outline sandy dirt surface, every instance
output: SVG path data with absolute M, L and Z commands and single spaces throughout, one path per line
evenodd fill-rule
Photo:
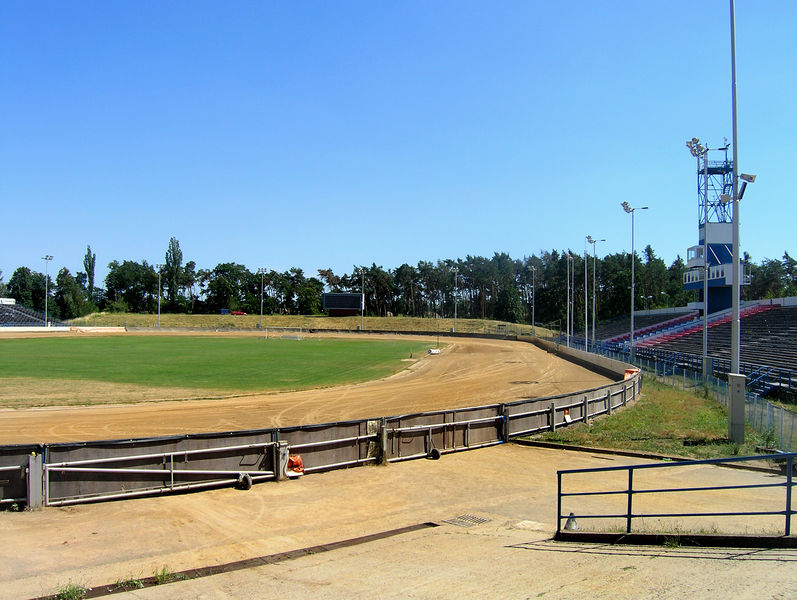
M 442 457 L 439 461 L 421 460 L 308 475 L 297 480 L 256 485 L 249 491 L 222 489 L 193 494 L 84 505 L 20 513 L 0 512 L 0 599 L 27 598 L 48 594 L 70 582 L 92 587 L 148 576 L 165 567 L 172 572 L 209 566 L 342 541 L 428 522 L 441 525 L 268 565 L 130 592 L 122 596 L 144 599 L 269 598 L 335 600 L 342 598 L 515 599 L 542 598 L 589 600 L 597 598 L 797 598 L 797 551 L 637 547 L 552 543 L 556 517 L 556 470 L 647 462 L 637 459 L 506 444 Z M 699 465 L 680 471 L 669 468 L 656 475 L 655 485 L 697 486 L 720 481 L 738 486 L 773 481 L 773 475 Z M 738 505 L 738 491 L 692 494 L 686 507 L 721 511 Z M 766 489 L 754 491 L 748 501 L 762 505 L 783 501 L 783 490 Z M 753 532 L 764 523 L 752 519 L 726 522 L 727 532 Z M 468 529 L 444 522 L 467 514 L 486 520 Z M 646 508 L 672 511 L 676 504 L 665 496 Z M 702 520 L 686 526 L 714 528 L 714 521 Z
M 569 392 L 604 385 L 609 380 L 588 370 L 558 358 L 529 343 L 465 338 L 448 341 L 440 355 L 425 355 L 397 374 L 378 381 L 316 390 L 188 400 L 191 392 L 184 389 L 165 389 L 80 382 L 51 382 L 48 389 L 36 388 L 34 394 L 73 395 L 80 386 L 87 399 L 117 394 L 127 400 L 138 392 L 143 402 L 137 404 L 0 410 L 0 444 L 62 442 L 250 429 L 332 422 L 341 420 L 379 417 L 441 409 L 461 408 Z M 24 382 L 10 380 L 0 393 L 6 396 L 24 394 Z

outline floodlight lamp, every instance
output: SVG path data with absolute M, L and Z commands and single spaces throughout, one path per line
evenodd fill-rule
M 633 211 L 632 207 L 629 205 L 627 201 L 625 201 L 621 203 L 621 205 L 626 213 L 632 213 Z
M 590 234 L 586 238 L 587 242 L 591 244 L 595 243 L 595 241 Z
M 732 201 L 732 197 L 728 194 L 721 194 L 720 197 L 720 202 L 724 203 L 728 203 Z
M 754 183 L 756 179 L 756 175 L 742 173 L 741 175 L 740 173 L 740 178 L 745 181 L 750 183 Z

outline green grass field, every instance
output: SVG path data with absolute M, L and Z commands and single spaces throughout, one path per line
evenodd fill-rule
M 0 359 L 4 376 L 43 379 L 85 380 L 103 382 L 235 391 L 258 391 L 312 388 L 377 379 L 399 371 L 408 363 L 400 362 L 412 353 L 417 357 L 425 353 L 431 344 L 416 341 L 319 339 L 287 340 L 256 337 L 172 336 L 110 336 L 91 338 L 69 337 L 8 339 L 0 340 Z

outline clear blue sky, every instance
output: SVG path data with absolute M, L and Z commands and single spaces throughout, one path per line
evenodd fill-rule
M 516 258 L 556 248 L 583 251 L 585 234 L 607 239 L 598 254 L 630 250 L 630 219 L 619 206 L 622 201 L 651 207 L 636 216 L 637 249 L 649 243 L 668 264 L 697 242 L 696 166 L 683 141 L 696 135 L 715 148 L 732 135 L 728 0 L 508 2 L 429 1 L 373 2 L 146 2 L 4 1 L 0 6 L 0 189 L 3 219 L 0 266 L 6 282 L 19 265 L 43 272 L 43 254 L 55 255 L 49 272 L 80 270 L 87 243 L 96 252 L 98 281 L 111 260 L 162 262 L 170 236 L 179 239 L 185 257 L 208 269 L 223 261 L 283 270 L 297 265 L 310 275 L 327 266 L 339 273 L 372 262 L 385 266 L 505 251 Z M 736 0 L 740 169 L 759 176 L 741 203 L 742 248 L 757 261 L 794 253 L 797 101 L 797 1 Z

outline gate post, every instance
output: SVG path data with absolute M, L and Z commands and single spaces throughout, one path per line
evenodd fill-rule
M 585 395 L 583 401 L 583 406 L 582 410 L 583 414 L 583 420 L 585 424 L 588 422 L 589 418 L 589 403 L 588 396 Z
M 28 458 L 28 466 L 26 470 L 27 480 L 27 509 L 38 509 L 42 508 L 43 502 L 43 473 L 42 454 L 33 453 Z
M 551 431 L 554 432 L 556 431 L 556 406 L 555 402 L 551 402 L 550 407 L 550 415 Z
M 612 402 L 612 396 L 610 388 L 607 392 L 606 399 L 608 415 L 612 415 L 613 411 Z

